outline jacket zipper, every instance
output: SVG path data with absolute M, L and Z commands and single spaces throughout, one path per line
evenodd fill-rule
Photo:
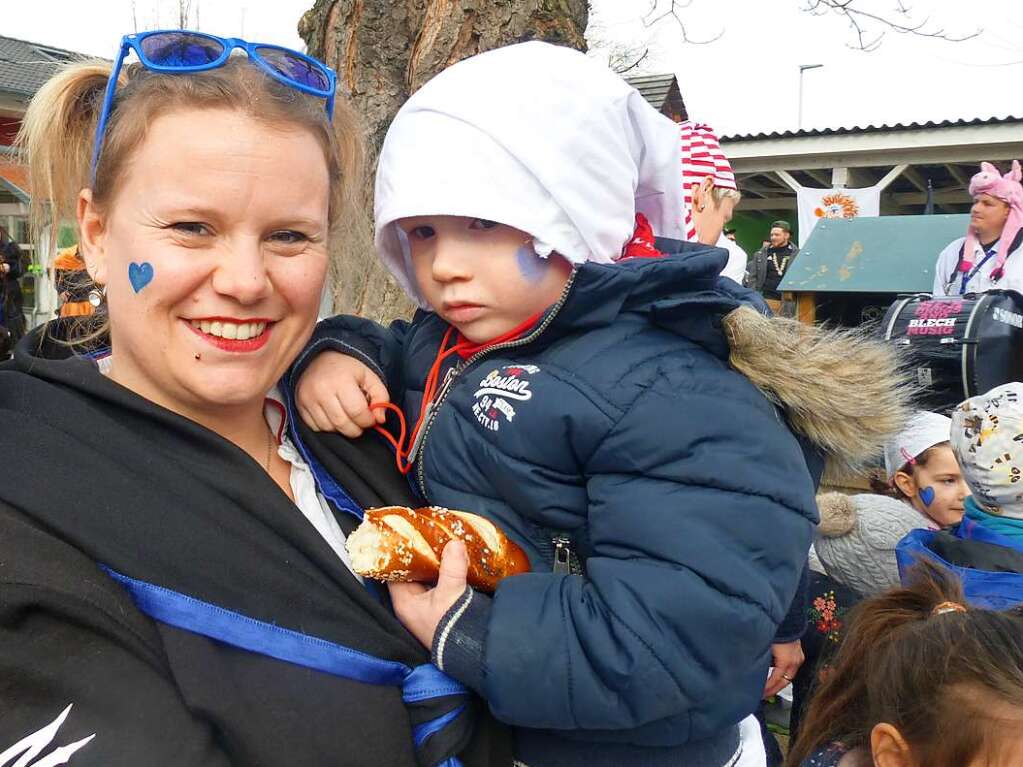
M 582 568 L 575 553 L 572 548 L 572 540 L 566 536 L 559 535 L 552 538 L 554 560 L 552 569 L 554 574 L 582 574 Z
M 526 345 L 536 339 L 549 325 L 557 315 L 564 304 L 574 283 L 576 272 L 573 270 L 559 298 L 548 315 L 535 330 L 526 337 L 493 346 L 476 353 L 464 362 L 448 370 L 441 390 L 435 400 L 427 409 L 427 418 L 413 446 L 414 451 L 410 450 L 410 461 L 417 461 L 417 482 L 422 498 L 427 499 L 422 454 L 427 435 L 436 417 L 438 411 L 459 374 L 490 353 Z

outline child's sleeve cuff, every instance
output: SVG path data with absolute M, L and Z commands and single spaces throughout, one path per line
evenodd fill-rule
M 485 640 L 492 600 L 487 596 L 468 587 L 465 592 L 442 618 L 435 633 L 431 654 L 434 665 L 450 676 L 478 693 L 482 693 L 484 672 Z

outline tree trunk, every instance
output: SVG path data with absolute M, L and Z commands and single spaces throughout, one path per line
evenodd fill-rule
M 584 33 L 588 16 L 588 0 L 316 0 L 314 7 L 305 13 L 299 24 L 299 33 L 307 44 L 309 54 L 326 62 L 338 72 L 339 92 L 347 90 L 366 127 L 372 169 L 389 123 L 403 102 L 426 81 L 451 64 L 486 50 L 534 38 L 585 50 Z M 348 254 L 339 266 L 334 287 L 335 310 L 385 321 L 410 314 L 412 305 L 372 252 Z M 368 205 L 372 200 L 372 182 L 365 191 Z

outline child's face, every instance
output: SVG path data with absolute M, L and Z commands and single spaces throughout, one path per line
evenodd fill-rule
M 964 515 L 964 500 L 970 493 L 950 445 L 940 445 L 931 450 L 924 465 L 914 466 L 912 473 L 898 471 L 895 477 L 896 484 L 917 510 L 942 527 L 959 523 Z
M 420 292 L 433 309 L 466 338 L 475 343 L 484 343 L 513 329 L 533 315 L 543 311 L 558 300 L 571 272 L 571 265 L 563 258 L 554 254 L 544 260 L 535 254 L 530 236 L 521 230 L 486 220 L 452 216 L 425 216 L 401 219 L 396 223 L 408 237 L 412 264 Z

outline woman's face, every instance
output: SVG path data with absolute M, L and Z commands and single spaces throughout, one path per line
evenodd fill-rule
M 236 110 L 184 109 L 160 116 L 149 126 L 145 140 L 124 167 L 114 198 L 102 209 L 92 203 L 90 190 L 84 190 L 78 207 L 83 251 L 91 275 L 107 289 L 113 362 L 109 376 L 135 392 L 174 411 L 191 416 L 260 403 L 311 335 L 328 264 L 327 244 L 329 183 L 325 153 L 309 131 L 267 126 Z

